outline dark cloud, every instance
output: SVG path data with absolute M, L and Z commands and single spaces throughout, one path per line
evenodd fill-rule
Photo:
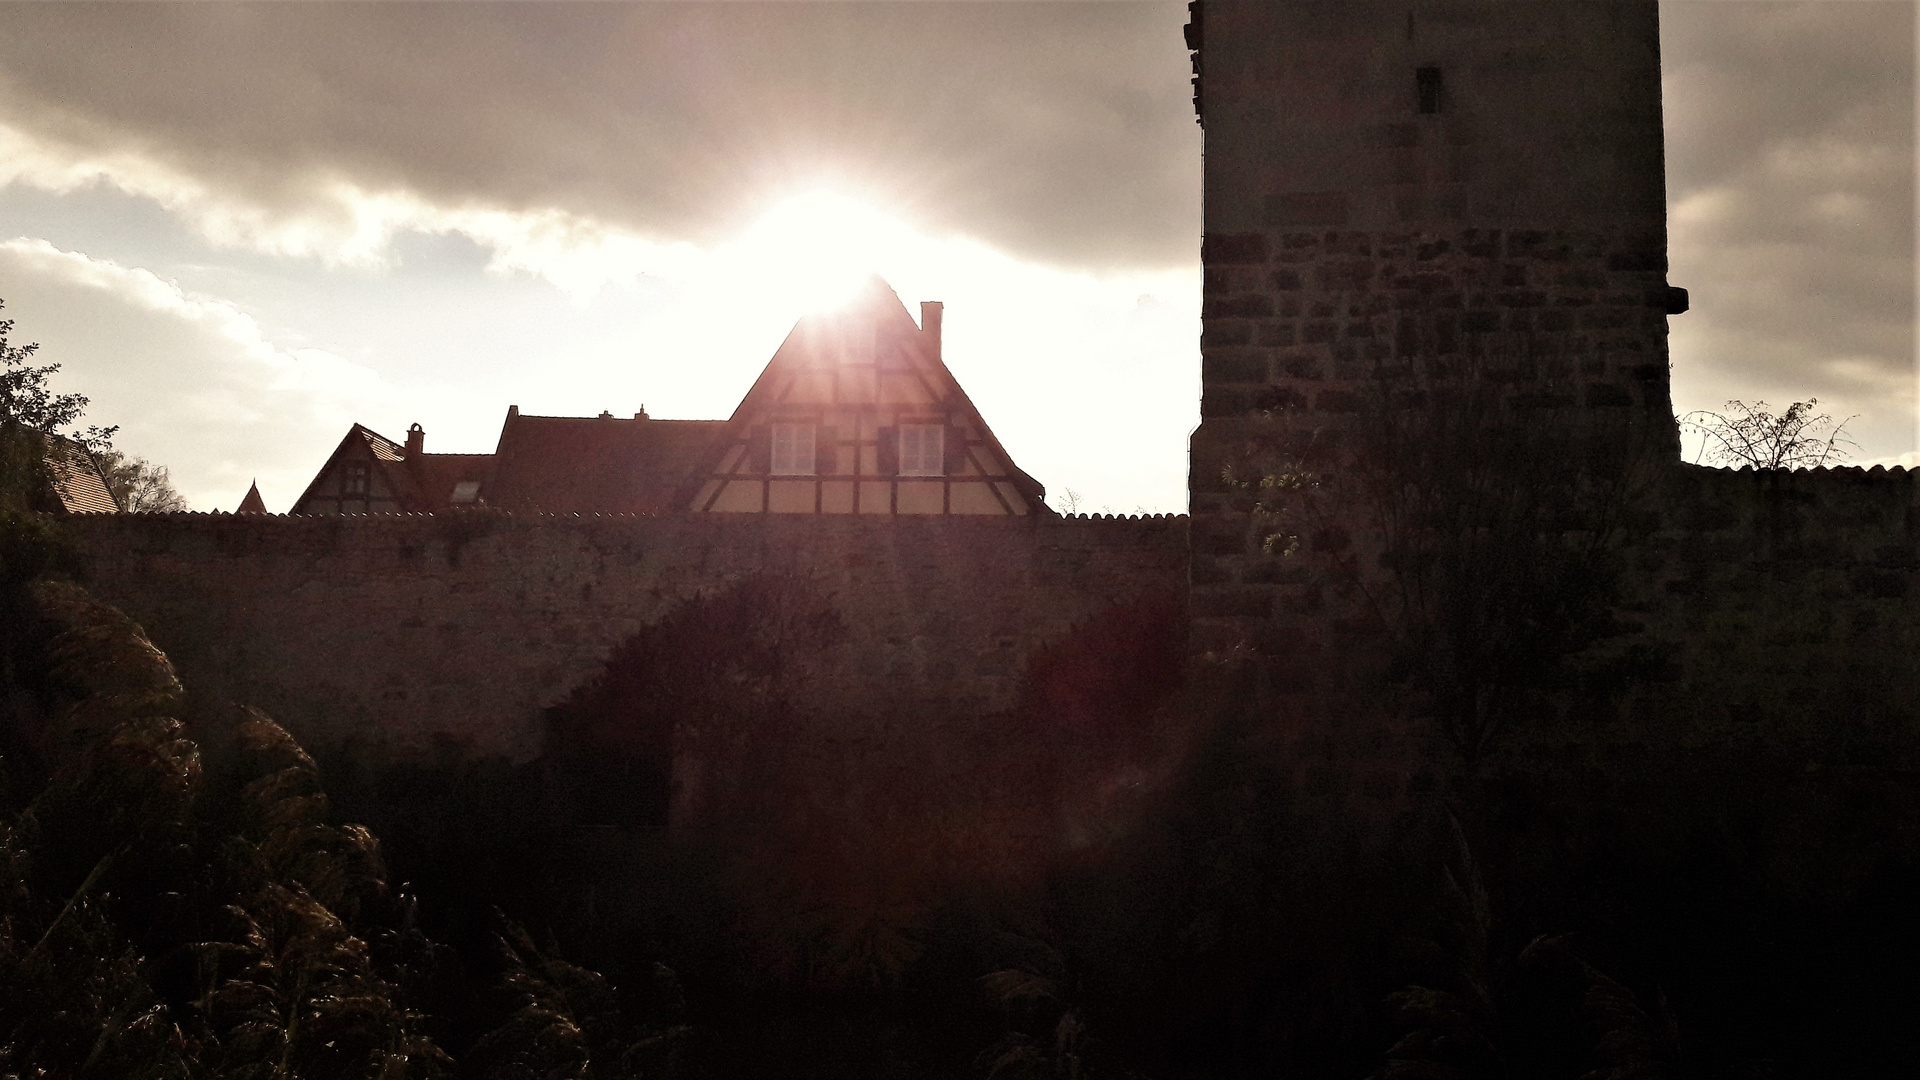
M 1187 99 L 1182 2 L 1058 4 L 705 4 L 10 6 L 0 44 L 0 120 L 85 149 L 139 151 L 224 194 L 290 213 L 328 177 L 376 190 L 409 190 L 438 204 L 567 209 L 661 239 L 712 239 L 771 193 L 822 176 L 837 177 L 936 231 L 963 232 L 1023 255 L 1073 265 L 1173 266 L 1195 258 L 1199 221 L 1199 135 Z
M 1199 227 L 1200 134 L 1191 117 L 1181 1 L 1159 3 L 327 5 L 10 5 L 0 39 L 0 123 L 84 153 L 133 155 L 202 185 L 198 212 L 338 219 L 325 185 L 342 179 L 365 191 L 411 193 L 441 208 L 559 209 L 662 240 L 715 241 L 788 186 L 834 176 L 935 232 L 965 233 L 1027 258 L 1081 268 L 1192 267 Z M 1662 6 L 1673 282 L 1693 290 L 1694 311 L 1673 321 L 1676 391 L 1682 407 L 1712 406 L 1730 397 L 1816 396 L 1859 413 L 1869 453 L 1895 453 L 1914 445 L 1914 4 L 1898 1 L 1671 0 Z
M 1912 445 L 1914 397 L 1914 4 L 1885 2 L 1748 3 L 1671 3 L 1662 5 L 1673 282 L 1693 289 L 1694 311 L 1674 322 L 1676 386 L 1690 406 L 1715 406 L 1726 397 L 1817 397 L 1863 417 L 1856 427 L 1871 454 L 1895 453 Z

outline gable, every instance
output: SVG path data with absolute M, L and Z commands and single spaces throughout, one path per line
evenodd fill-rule
M 414 486 L 401 467 L 405 461 L 405 448 L 356 422 L 291 510 L 292 514 L 357 514 L 409 512 L 413 507 Z
M 693 512 L 808 513 L 1022 516 L 1047 513 L 1043 488 L 1013 462 L 941 359 L 941 305 L 923 304 L 923 325 L 916 324 L 889 286 L 875 278 L 858 299 L 841 310 L 800 320 L 731 417 L 687 506 Z

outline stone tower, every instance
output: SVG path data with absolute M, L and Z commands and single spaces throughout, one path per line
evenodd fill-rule
M 1355 472 L 1395 466 L 1363 460 L 1368 435 L 1411 411 L 1496 396 L 1498 415 L 1566 438 L 1565 454 L 1613 460 L 1677 454 L 1666 353 L 1667 316 L 1685 309 L 1685 292 L 1667 287 L 1662 105 L 1656 0 L 1206 0 L 1192 5 L 1196 103 L 1205 134 L 1203 421 L 1192 440 L 1193 598 L 1197 645 L 1205 651 L 1321 649 L 1339 627 L 1366 620 L 1348 585 L 1377 569 L 1378 516 L 1364 508 Z

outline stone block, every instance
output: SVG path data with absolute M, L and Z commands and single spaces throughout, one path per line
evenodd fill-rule
M 1375 274 L 1376 268 L 1372 261 L 1350 259 L 1337 262 L 1322 263 L 1315 267 L 1315 285 L 1322 291 L 1332 292 L 1367 289 Z
M 1258 291 L 1261 278 L 1259 271 L 1250 267 L 1230 266 L 1207 266 L 1203 273 L 1204 290 L 1210 295 L 1235 294 Z
M 1897 599 L 1905 597 L 1908 593 L 1911 574 L 1877 568 L 1859 568 L 1851 576 L 1850 587 L 1856 595 L 1874 599 Z
M 1272 298 L 1261 293 L 1249 293 L 1236 296 L 1208 296 L 1202 315 L 1207 318 L 1259 318 L 1272 316 L 1274 307 Z
M 1239 319 L 1209 320 L 1204 323 L 1202 337 L 1202 347 L 1251 345 L 1252 341 L 1253 329 L 1251 322 Z
M 1492 259 L 1500 257 L 1503 247 L 1503 235 L 1501 229 L 1488 230 L 1468 229 L 1459 234 L 1460 249 L 1470 257 L 1481 259 Z
M 1268 354 L 1264 349 L 1250 348 L 1209 347 L 1202 350 L 1202 379 L 1208 383 L 1260 383 L 1265 381 L 1269 374 Z
M 1280 291 L 1295 291 L 1300 290 L 1305 286 L 1298 271 L 1287 269 L 1276 269 L 1269 274 L 1269 283 L 1272 289 Z
M 1229 388 L 1206 383 L 1203 387 L 1201 414 L 1203 418 L 1239 416 L 1251 411 L 1252 399 L 1250 391 L 1240 388 Z
M 1267 262 L 1267 239 L 1264 233 L 1253 232 L 1229 234 L 1209 234 L 1203 237 L 1202 262 L 1208 266 L 1224 266 L 1238 264 L 1259 264 Z
M 1319 359 L 1309 354 L 1296 353 L 1284 355 L 1278 359 L 1278 367 L 1281 373 L 1290 378 L 1308 380 L 1316 380 L 1322 377 L 1323 368 Z
M 1257 332 L 1257 344 L 1267 347 L 1290 347 L 1296 344 L 1298 336 L 1296 326 L 1291 322 L 1270 321 L 1260 325 Z
M 1591 408 L 1621 407 L 1630 406 L 1634 403 L 1633 397 L 1627 390 L 1610 383 L 1592 383 L 1585 386 L 1585 404 Z
M 1264 618 L 1271 615 L 1273 607 L 1273 594 L 1271 588 L 1255 586 L 1215 586 L 1194 587 L 1191 594 L 1190 609 L 1198 617 L 1235 617 Z
M 1220 560 L 1196 551 L 1192 554 L 1189 576 L 1189 585 L 1196 586 L 1226 584 L 1232 582 L 1232 576 L 1228 569 Z
M 1572 394 L 1544 390 L 1517 393 L 1512 400 L 1515 408 L 1525 410 L 1555 410 L 1571 408 L 1576 402 Z
M 1290 387 L 1269 386 L 1259 389 L 1254 398 L 1254 408 L 1264 412 L 1282 412 L 1305 408 L 1306 402 L 1305 396 Z
M 1270 227 L 1289 229 L 1321 227 L 1341 227 L 1347 224 L 1351 215 L 1351 206 L 1348 194 L 1342 191 L 1317 191 L 1276 193 L 1267 195 L 1264 200 L 1264 223 Z
M 1608 256 L 1607 265 L 1609 270 L 1621 272 L 1644 273 L 1665 273 L 1669 270 L 1664 244 L 1656 248 L 1643 248 L 1616 252 Z
M 1353 232 L 1337 233 L 1329 232 L 1323 238 L 1323 246 L 1328 255 L 1368 256 L 1372 254 L 1372 239 L 1369 233 Z

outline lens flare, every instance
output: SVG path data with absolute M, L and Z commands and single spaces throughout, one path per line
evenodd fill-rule
M 755 296 L 798 315 L 830 309 L 849 300 L 869 276 L 899 264 L 914 238 L 908 227 L 856 199 L 836 193 L 820 191 L 791 196 L 775 204 L 742 235 L 729 252 L 743 282 L 750 282 Z

